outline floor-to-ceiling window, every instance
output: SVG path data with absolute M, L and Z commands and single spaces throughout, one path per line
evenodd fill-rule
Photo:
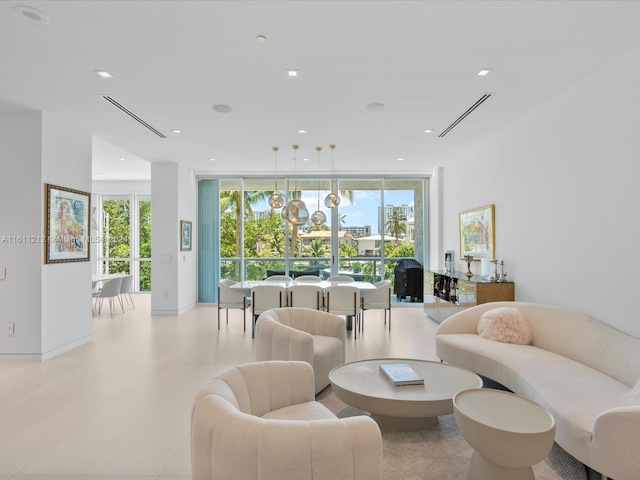
M 219 198 L 220 224 L 220 277 L 236 280 L 241 280 L 243 268 L 242 262 L 243 250 L 242 246 L 243 230 L 244 192 L 241 178 L 219 181 L 220 194 Z
M 151 203 L 149 195 L 132 195 L 99 195 L 99 205 L 97 216 L 101 233 L 99 237 L 98 261 L 98 273 L 119 273 L 130 274 L 134 276 L 135 291 L 151 291 Z
M 151 204 L 151 200 L 145 197 L 138 200 L 138 255 L 134 262 L 138 262 L 139 286 L 139 291 L 151 291 Z
M 344 273 L 358 279 L 373 281 L 387 278 L 393 281 L 393 270 L 399 258 L 415 258 L 424 265 L 427 257 L 426 232 L 426 197 L 427 179 L 423 177 L 413 178 L 394 177 L 386 178 L 341 178 L 301 177 L 292 179 L 214 179 L 218 186 L 217 211 L 219 218 L 219 278 L 256 280 L 266 278 L 268 274 L 285 272 L 293 276 L 305 272 L 316 272 L 324 278 L 336 273 Z M 288 212 L 286 208 L 271 208 L 269 198 L 276 191 L 281 192 L 286 205 L 293 200 L 301 200 L 305 204 L 309 221 L 299 225 L 291 222 L 299 212 Z M 340 204 L 335 208 L 325 207 L 325 198 L 332 191 L 340 196 Z
M 423 181 L 416 179 L 407 179 L 394 178 L 390 179 L 384 179 L 382 197 L 379 231 L 383 232 L 385 238 L 384 243 L 385 271 L 388 277 L 392 276 L 398 260 L 404 258 L 414 258 L 424 266 L 426 266 L 426 232 L 425 187 Z
M 414 258 L 424 265 L 426 245 L 424 244 L 425 216 L 423 205 L 425 193 L 425 179 L 390 178 L 364 179 L 348 178 L 339 181 L 339 191 L 342 198 L 339 209 L 340 230 L 345 232 L 351 237 L 349 242 L 355 249 L 340 248 L 340 267 L 361 272 L 365 281 L 377 281 L 384 278 L 393 280 L 393 272 L 398 260 L 404 258 Z M 346 244 L 341 238 L 340 245 Z M 421 231 L 419 235 L 415 235 L 417 230 Z M 345 250 L 350 253 L 344 255 Z

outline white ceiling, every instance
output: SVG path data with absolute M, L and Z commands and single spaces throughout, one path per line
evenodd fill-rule
M 148 177 L 148 162 L 179 161 L 197 172 L 274 172 L 273 146 L 280 146 L 279 171 L 318 171 L 315 146 L 322 146 L 320 171 L 331 170 L 329 143 L 335 143 L 336 172 L 425 172 L 492 135 L 628 49 L 640 43 L 640 1 L 218 1 L 23 1 L 0 1 L 0 110 L 37 109 L 87 129 L 97 140 L 94 146 L 94 179 Z M 100 95 L 109 95 L 168 137 L 162 139 L 105 101 Z M 442 139 L 437 136 L 486 92 L 494 94 Z M 17 5 L 32 6 L 50 19 L 48 24 L 33 22 L 15 12 Z M 291 144 L 301 144 L 297 159 L 311 158 L 294 166 Z M 299 69 L 300 79 L 286 79 L 285 69 Z M 216 113 L 213 104 L 231 105 L 231 113 Z M 383 111 L 371 112 L 365 106 L 377 102 L 385 104 Z M 115 78 L 102 80 L 93 71 L 108 70 Z M 475 76 L 481 68 L 493 69 L 488 77 Z M 267 36 L 267 43 L 256 42 L 257 35 Z

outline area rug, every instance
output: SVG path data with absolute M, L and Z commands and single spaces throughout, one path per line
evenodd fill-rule
M 453 414 L 439 417 L 439 424 L 431 428 L 414 431 L 398 431 L 382 429 L 383 451 L 383 480 L 422 480 L 426 478 L 437 480 L 467 480 L 468 467 L 473 450 L 459 433 Z M 536 480 L 588 480 L 587 468 L 555 444 L 546 460 L 533 466 Z M 328 388 L 318 395 L 317 399 L 338 416 L 343 418 L 367 413 L 346 405 Z

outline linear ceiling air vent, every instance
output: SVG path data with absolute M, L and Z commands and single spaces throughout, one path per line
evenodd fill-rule
M 490 93 L 486 93 L 478 100 L 465 112 L 459 117 L 440 134 L 439 133 L 439 137 L 444 137 L 448 133 L 473 111 L 481 105 L 484 101 L 488 99 L 491 95 Z
M 103 99 L 104 99 L 113 105 L 145 127 L 157 135 L 162 138 L 167 138 L 165 135 L 150 125 L 111 97 L 107 95 L 101 95 Z

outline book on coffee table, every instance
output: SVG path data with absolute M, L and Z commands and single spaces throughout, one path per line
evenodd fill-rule
M 394 363 L 392 364 L 381 364 L 379 367 L 380 371 L 396 386 L 409 385 L 420 385 L 424 384 L 424 379 L 409 365 L 405 363 Z

